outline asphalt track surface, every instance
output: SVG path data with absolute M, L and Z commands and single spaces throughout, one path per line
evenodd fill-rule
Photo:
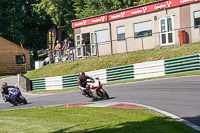
M 163 110 L 180 117 L 197 125 L 200 126 L 200 76 L 190 76 L 186 77 L 163 79 L 151 80 L 147 81 L 143 81 L 132 83 L 128 83 L 116 85 L 106 86 L 104 88 L 110 96 L 110 100 L 101 100 L 93 101 L 96 103 L 123 102 L 136 103 L 151 106 Z M 70 104 L 77 104 L 88 103 L 93 102 L 88 99 L 79 94 L 79 91 L 70 91 L 72 92 L 67 92 L 59 94 L 49 95 L 31 95 L 24 93 L 24 97 L 27 99 L 28 103 L 27 105 L 21 105 L 13 107 L 8 103 L 4 103 L 0 95 L 0 110 L 13 109 L 29 108 L 43 106 L 47 107 L 50 106 L 54 106 Z M 0 85 L 3 81 L 7 81 L 9 84 L 13 84 L 17 83 L 16 77 L 12 77 L 6 79 L 0 80 Z

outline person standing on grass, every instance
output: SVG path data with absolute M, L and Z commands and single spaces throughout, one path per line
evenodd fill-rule
M 66 51 L 66 53 L 64 53 L 68 56 L 67 57 L 69 61 L 71 59 L 70 54 L 71 48 L 73 43 L 70 41 L 69 42 L 69 38 L 67 38 L 64 40 L 64 44 L 62 49 L 65 49 Z
M 61 59 L 61 43 L 60 45 L 59 40 L 57 40 L 56 43 L 57 43 L 55 48 L 56 54 L 56 55 L 60 61 Z
M 64 42 L 63 48 L 61 49 L 65 49 L 65 53 L 63 54 L 67 55 L 68 60 L 69 58 L 69 52 L 70 52 L 68 39 L 65 39 Z

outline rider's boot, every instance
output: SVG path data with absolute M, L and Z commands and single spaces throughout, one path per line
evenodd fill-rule
M 13 98 L 13 105 L 16 106 L 17 104 L 16 98 Z
M 3 99 L 6 103 L 8 101 L 9 97 L 8 95 L 4 94 L 3 95 Z
M 90 98 L 90 97 L 89 93 L 85 90 L 81 91 L 81 94 L 89 98 Z
M 86 89 L 86 93 L 89 97 L 90 98 L 91 98 L 93 102 L 95 99 L 96 98 L 92 95 L 91 95 L 89 91 L 90 91 L 90 87 L 89 85 Z

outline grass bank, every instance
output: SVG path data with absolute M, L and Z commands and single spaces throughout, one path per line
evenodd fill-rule
M 157 113 L 151 111 L 147 109 L 132 109 L 110 108 L 97 108 L 75 107 L 66 108 L 64 107 L 54 107 L 46 108 L 40 107 L 38 108 L 28 109 L 12 110 L 0 111 L 0 132 L 5 133 L 13 132 L 18 133 L 25 133 L 29 132 L 34 133 L 42 132 L 61 133 L 67 132 L 74 133 L 81 132 L 94 133 L 92 132 L 99 133 L 148 133 L 194 133 L 198 132 L 183 124 Z
M 78 72 L 83 71 L 91 71 L 101 69 L 125 65 L 138 63 L 145 62 L 153 61 L 172 58 L 189 55 L 198 54 L 200 53 L 200 44 L 198 43 L 196 44 L 192 44 L 188 45 L 171 47 L 159 49 L 155 49 L 137 52 L 128 53 L 115 55 L 101 57 L 97 58 L 93 58 L 83 59 L 72 61 L 68 61 L 66 62 L 53 64 L 37 70 L 35 70 L 25 75 L 26 76 L 31 79 L 38 78 L 51 77 L 56 76 L 60 76 L 78 73 Z
M 2 75 L 4 76 L 0 76 L 0 80 L 1 79 L 9 77 L 15 76 L 17 75 Z

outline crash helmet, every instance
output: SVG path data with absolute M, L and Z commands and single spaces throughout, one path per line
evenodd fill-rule
M 7 82 L 3 82 L 2 84 L 2 88 L 7 88 Z
M 79 75 L 79 79 L 84 80 L 85 80 L 86 77 L 84 72 L 80 72 Z

